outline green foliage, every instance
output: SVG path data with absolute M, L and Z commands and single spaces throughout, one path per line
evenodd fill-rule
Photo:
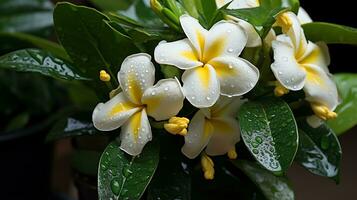
M 46 140 L 47 142 L 65 138 L 67 137 L 71 137 L 87 135 L 93 135 L 99 132 L 94 128 L 94 127 L 92 123 L 87 122 L 79 120 L 69 117 L 70 118 L 65 118 L 58 121 L 53 127 L 48 135 L 47 134 Z
M 308 125 L 306 121 L 299 121 L 299 136 L 300 140 L 299 147 L 296 157 L 296 161 L 300 163 L 304 167 L 312 173 L 322 176 L 333 178 L 334 180 L 338 181 L 340 161 L 341 161 L 341 153 L 342 155 L 341 147 L 337 138 L 333 131 L 329 127 L 324 124 L 317 128 L 313 128 Z
M 266 98 L 256 101 L 249 101 L 243 104 L 240 110 L 238 118 L 239 120 L 242 138 L 245 144 L 256 160 L 267 169 L 277 174 L 282 174 L 282 172 L 286 171 L 291 164 L 295 156 L 298 146 L 298 135 L 297 126 L 293 115 L 287 103 L 277 98 Z
M 71 157 L 71 166 L 77 171 L 83 174 L 91 176 L 97 176 L 98 168 L 98 164 L 100 159 L 101 153 L 96 151 L 88 150 L 74 150 L 74 151 Z
M 336 119 L 330 120 L 328 121 L 328 125 L 332 128 L 337 135 L 340 135 L 356 125 L 357 125 L 357 120 L 356 116 L 357 110 L 357 74 L 349 74 L 337 74 L 333 77 L 337 85 L 342 103 L 336 108 L 335 112 L 339 115 Z
M 102 10 L 107 11 L 115 11 L 127 9 L 129 8 L 133 1 L 134 0 L 119 0 L 121 1 L 115 0 L 91 0 L 92 3 L 96 6 Z
M 308 39 L 315 42 L 322 41 L 328 44 L 348 44 L 357 45 L 357 29 L 355 28 L 330 23 L 320 22 L 313 22 L 306 24 L 302 25 L 305 34 Z
M 98 186 L 99 198 L 100 200 L 115 199 L 125 199 L 138 200 L 144 192 L 156 170 L 159 160 L 159 146 L 158 142 L 154 141 L 147 144 L 140 156 L 134 157 L 129 156 L 120 149 L 117 141 L 114 141 L 109 144 L 102 154 L 99 165 L 98 178 Z
M 283 12 L 290 10 L 297 12 L 299 5 L 299 1 L 295 0 L 264 0 L 259 7 L 252 8 L 238 9 L 233 9 L 223 8 L 222 11 L 225 15 L 230 15 L 239 18 L 248 22 L 253 25 L 258 34 L 263 38 L 266 36 L 275 22 L 278 15 Z
M 40 73 L 43 75 L 48 76 L 59 79 L 70 80 L 89 80 L 85 77 L 68 63 L 51 55 L 50 53 L 41 50 L 35 49 L 23 49 L 25 50 L 20 50 L 4 55 L 0 57 L 0 68 L 7 69 L 11 69 L 16 71 L 25 72 L 33 72 Z
M 9 49 L 14 48 L 14 46 L 20 46 L 26 45 L 23 47 L 29 47 L 29 46 L 34 47 L 41 48 L 39 49 L 45 50 L 51 53 L 55 56 L 66 60 L 69 61 L 69 58 L 64 49 L 59 45 L 58 44 L 45 39 L 28 34 L 22 33 L 4 33 L 0 32 L 0 37 L 1 49 L 6 48 L 7 45 Z
M 290 184 L 286 177 L 278 177 L 274 175 L 268 171 L 262 168 L 257 164 L 249 161 L 241 160 L 233 160 L 232 163 L 246 174 L 257 186 L 268 200 L 294 200 L 294 193 Z
M 53 6 L 51 2 L 47 0 L 0 0 L 0 32 L 24 32 L 36 34 L 43 35 L 44 32 L 48 32 L 53 25 L 52 14 Z
M 116 86 L 116 73 L 125 57 L 131 54 L 138 52 L 138 50 L 129 37 L 117 31 L 110 26 L 108 22 L 109 19 L 103 14 L 91 8 L 80 6 L 76 6 L 69 3 L 58 3 L 54 12 L 54 21 L 59 40 L 76 66 L 83 72 L 92 78 L 97 81 L 98 85 L 101 85 L 98 77 L 100 70 L 105 69 L 113 77 L 111 80 Z

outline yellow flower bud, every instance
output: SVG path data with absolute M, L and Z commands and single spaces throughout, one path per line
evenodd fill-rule
M 280 97 L 290 92 L 289 91 L 289 90 L 283 86 L 278 82 L 277 81 L 274 91 L 275 96 Z
M 189 121 L 189 119 L 182 117 L 171 117 L 168 122 L 169 123 L 165 123 L 164 126 L 165 130 L 170 133 L 176 135 L 176 134 L 184 136 L 187 134 L 187 129 Z
M 100 80 L 104 82 L 109 82 L 111 78 L 109 74 L 104 70 L 101 70 L 99 76 Z
M 312 103 L 311 106 L 312 109 L 315 114 L 315 115 L 324 120 L 326 120 L 333 119 L 337 117 L 337 113 L 334 112 L 329 110 L 327 107 L 321 104 L 316 103 Z
M 201 159 L 201 163 L 202 169 L 204 173 L 204 178 L 208 180 L 213 180 L 214 178 L 214 172 L 215 174 L 214 166 L 214 162 L 212 160 L 207 154 L 203 153 L 202 152 Z
M 230 158 L 228 159 L 232 159 L 232 160 L 237 158 L 237 153 L 235 148 L 232 148 L 229 152 L 228 150 L 227 156 Z

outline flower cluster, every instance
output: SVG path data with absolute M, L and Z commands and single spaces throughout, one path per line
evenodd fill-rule
M 153 138 L 148 115 L 158 121 L 169 120 L 163 127 L 170 133 L 184 136 L 186 142 L 182 148 L 182 153 L 189 158 L 193 159 L 202 153 L 201 161 L 207 179 L 214 178 L 213 161 L 208 157 L 227 154 L 230 159 L 236 158 L 235 145 L 240 139 L 239 123 L 236 118 L 239 108 L 243 101 L 242 97 L 257 85 L 260 75 L 258 68 L 247 60 L 239 57 L 245 47 L 256 47 L 265 43 L 273 49 L 274 61 L 271 65 L 271 69 L 276 79 L 274 92 L 276 96 L 281 96 L 291 91 L 304 90 L 306 98 L 315 114 L 309 118 L 309 122 L 316 125 L 321 121 L 337 117 L 333 111 L 339 103 L 337 89 L 328 71 L 329 59 L 327 47 L 322 43 L 314 43 L 306 39 L 301 24 L 312 20 L 301 7 L 298 16 L 289 11 L 280 14 L 275 25 L 281 28 L 282 33 L 277 36 L 272 28 L 263 42 L 252 25 L 240 19 L 230 16 L 226 16 L 226 20 L 219 21 L 208 30 L 202 27 L 198 20 L 186 14 L 180 17 L 181 28 L 186 35 L 185 39 L 172 42 L 161 41 L 155 49 L 154 58 L 157 64 L 172 65 L 184 71 L 180 80 L 176 79 L 165 79 L 158 81 L 155 85 L 155 68 L 150 56 L 144 53 L 132 55 L 125 59 L 118 74 L 121 92 L 113 96 L 108 102 L 98 104 L 94 110 L 92 118 L 95 127 L 102 131 L 110 131 L 121 127 L 121 149 L 134 157 L 140 154 L 145 144 Z M 198 110 L 193 116 L 191 120 L 176 116 L 182 108 L 185 97 Z M 228 5 L 230 9 L 259 7 L 259 1 L 253 0 L 235 0 Z M 104 80 L 111 80 L 103 70 L 99 76 Z M 222 6 L 230 1 L 224 0 L 217 0 L 217 5 Z

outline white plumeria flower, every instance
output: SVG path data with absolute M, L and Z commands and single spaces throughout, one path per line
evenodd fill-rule
M 205 152 L 211 156 L 223 155 L 229 152 L 230 150 L 235 149 L 235 145 L 240 139 L 240 132 L 238 122 L 236 118 L 236 115 L 242 102 L 238 97 L 230 98 L 221 96 L 215 105 L 210 108 L 205 108 L 201 109 L 195 114 L 190 123 L 188 128 L 188 132 L 185 138 L 185 143 L 182 149 L 182 153 L 189 158 L 192 159 L 198 156 L 206 146 Z
M 307 12 L 301 7 L 300 7 L 298 11 L 297 17 L 299 20 L 301 24 L 305 24 L 313 22 L 313 21 Z
M 238 22 L 244 29 L 246 32 L 248 36 L 247 47 L 256 47 L 261 45 L 261 39 L 259 35 L 251 24 L 241 19 L 232 16 L 228 16 L 228 18 Z M 227 8 L 230 9 L 238 9 L 253 8 L 261 6 L 258 0 L 216 0 L 217 7 L 219 8 L 225 5 L 230 2 L 231 2 Z M 271 38 L 275 39 L 275 32 L 271 30 L 268 35 L 267 38 L 268 40 L 272 40 Z
M 332 79 L 327 67 L 330 63 L 330 59 L 327 47 L 324 43 L 315 44 L 306 40 L 303 30 L 295 14 L 288 12 L 285 16 L 285 26 L 282 27 L 284 34 L 278 36 L 276 41 L 273 41 L 274 63 L 270 66 L 275 76 L 282 86 L 290 90 L 295 91 L 303 89 L 306 95 L 306 100 L 310 102 L 315 113 L 319 117 L 324 120 L 335 117 L 336 113 L 331 112 L 336 108 L 339 103 L 338 92 L 335 84 Z
M 240 96 L 250 91 L 256 84 L 259 78 L 259 70 L 249 62 L 243 59 L 238 57 L 244 48 L 247 41 L 247 37 L 245 31 L 236 23 L 232 21 L 221 21 L 215 24 L 209 31 L 203 28 L 196 19 L 187 15 L 180 16 L 181 25 L 185 33 L 188 38 L 173 42 L 162 42 L 155 48 L 155 59 L 158 63 L 163 64 L 173 65 L 181 69 L 186 70 L 182 77 L 184 94 L 191 104 L 199 108 L 212 106 L 217 100 L 221 94 L 227 96 Z
M 93 112 L 92 118 L 94 126 L 99 130 L 104 131 L 111 131 L 116 129 L 122 127 L 120 136 L 121 144 L 120 148 L 129 154 L 135 156 L 140 154 L 145 144 L 152 139 L 151 127 L 148 119 L 148 115 L 152 117 L 156 120 L 165 120 L 177 114 L 182 107 L 184 98 L 179 81 L 176 79 L 167 79 L 161 80 L 155 85 L 153 85 L 155 80 L 155 68 L 151 61 L 150 55 L 141 53 L 129 56 L 124 61 L 118 74 L 118 80 L 123 91 L 121 92 L 105 103 L 99 103 L 96 107 Z

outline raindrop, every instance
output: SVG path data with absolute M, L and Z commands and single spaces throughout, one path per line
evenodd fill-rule
M 255 154 L 258 154 L 260 152 L 256 149 L 254 149 L 251 151 Z
M 128 177 L 133 173 L 129 167 L 127 166 L 126 165 L 123 169 L 123 171 L 122 171 L 124 176 L 127 177 Z
M 285 62 L 289 61 L 288 60 L 288 57 L 284 56 L 283 58 L 282 56 L 282 60 Z
M 151 92 L 151 95 L 154 96 L 156 94 L 153 90 L 153 92 Z
M 278 70 L 278 74 L 281 75 L 284 73 L 280 71 L 279 72 Z
M 110 184 L 111 188 L 111 189 L 113 193 L 113 194 L 118 195 L 119 195 L 120 190 L 120 186 L 118 178 L 114 178 L 114 180 L 113 178 Z
M 194 100 L 195 98 L 195 96 L 192 96 L 191 99 Z
M 229 53 L 233 53 L 234 51 L 234 49 L 230 48 L 228 50 Z
M 169 90 L 169 87 L 165 87 L 164 90 L 167 91 Z
M 206 99 L 206 100 L 210 100 L 211 98 L 207 96 Z

